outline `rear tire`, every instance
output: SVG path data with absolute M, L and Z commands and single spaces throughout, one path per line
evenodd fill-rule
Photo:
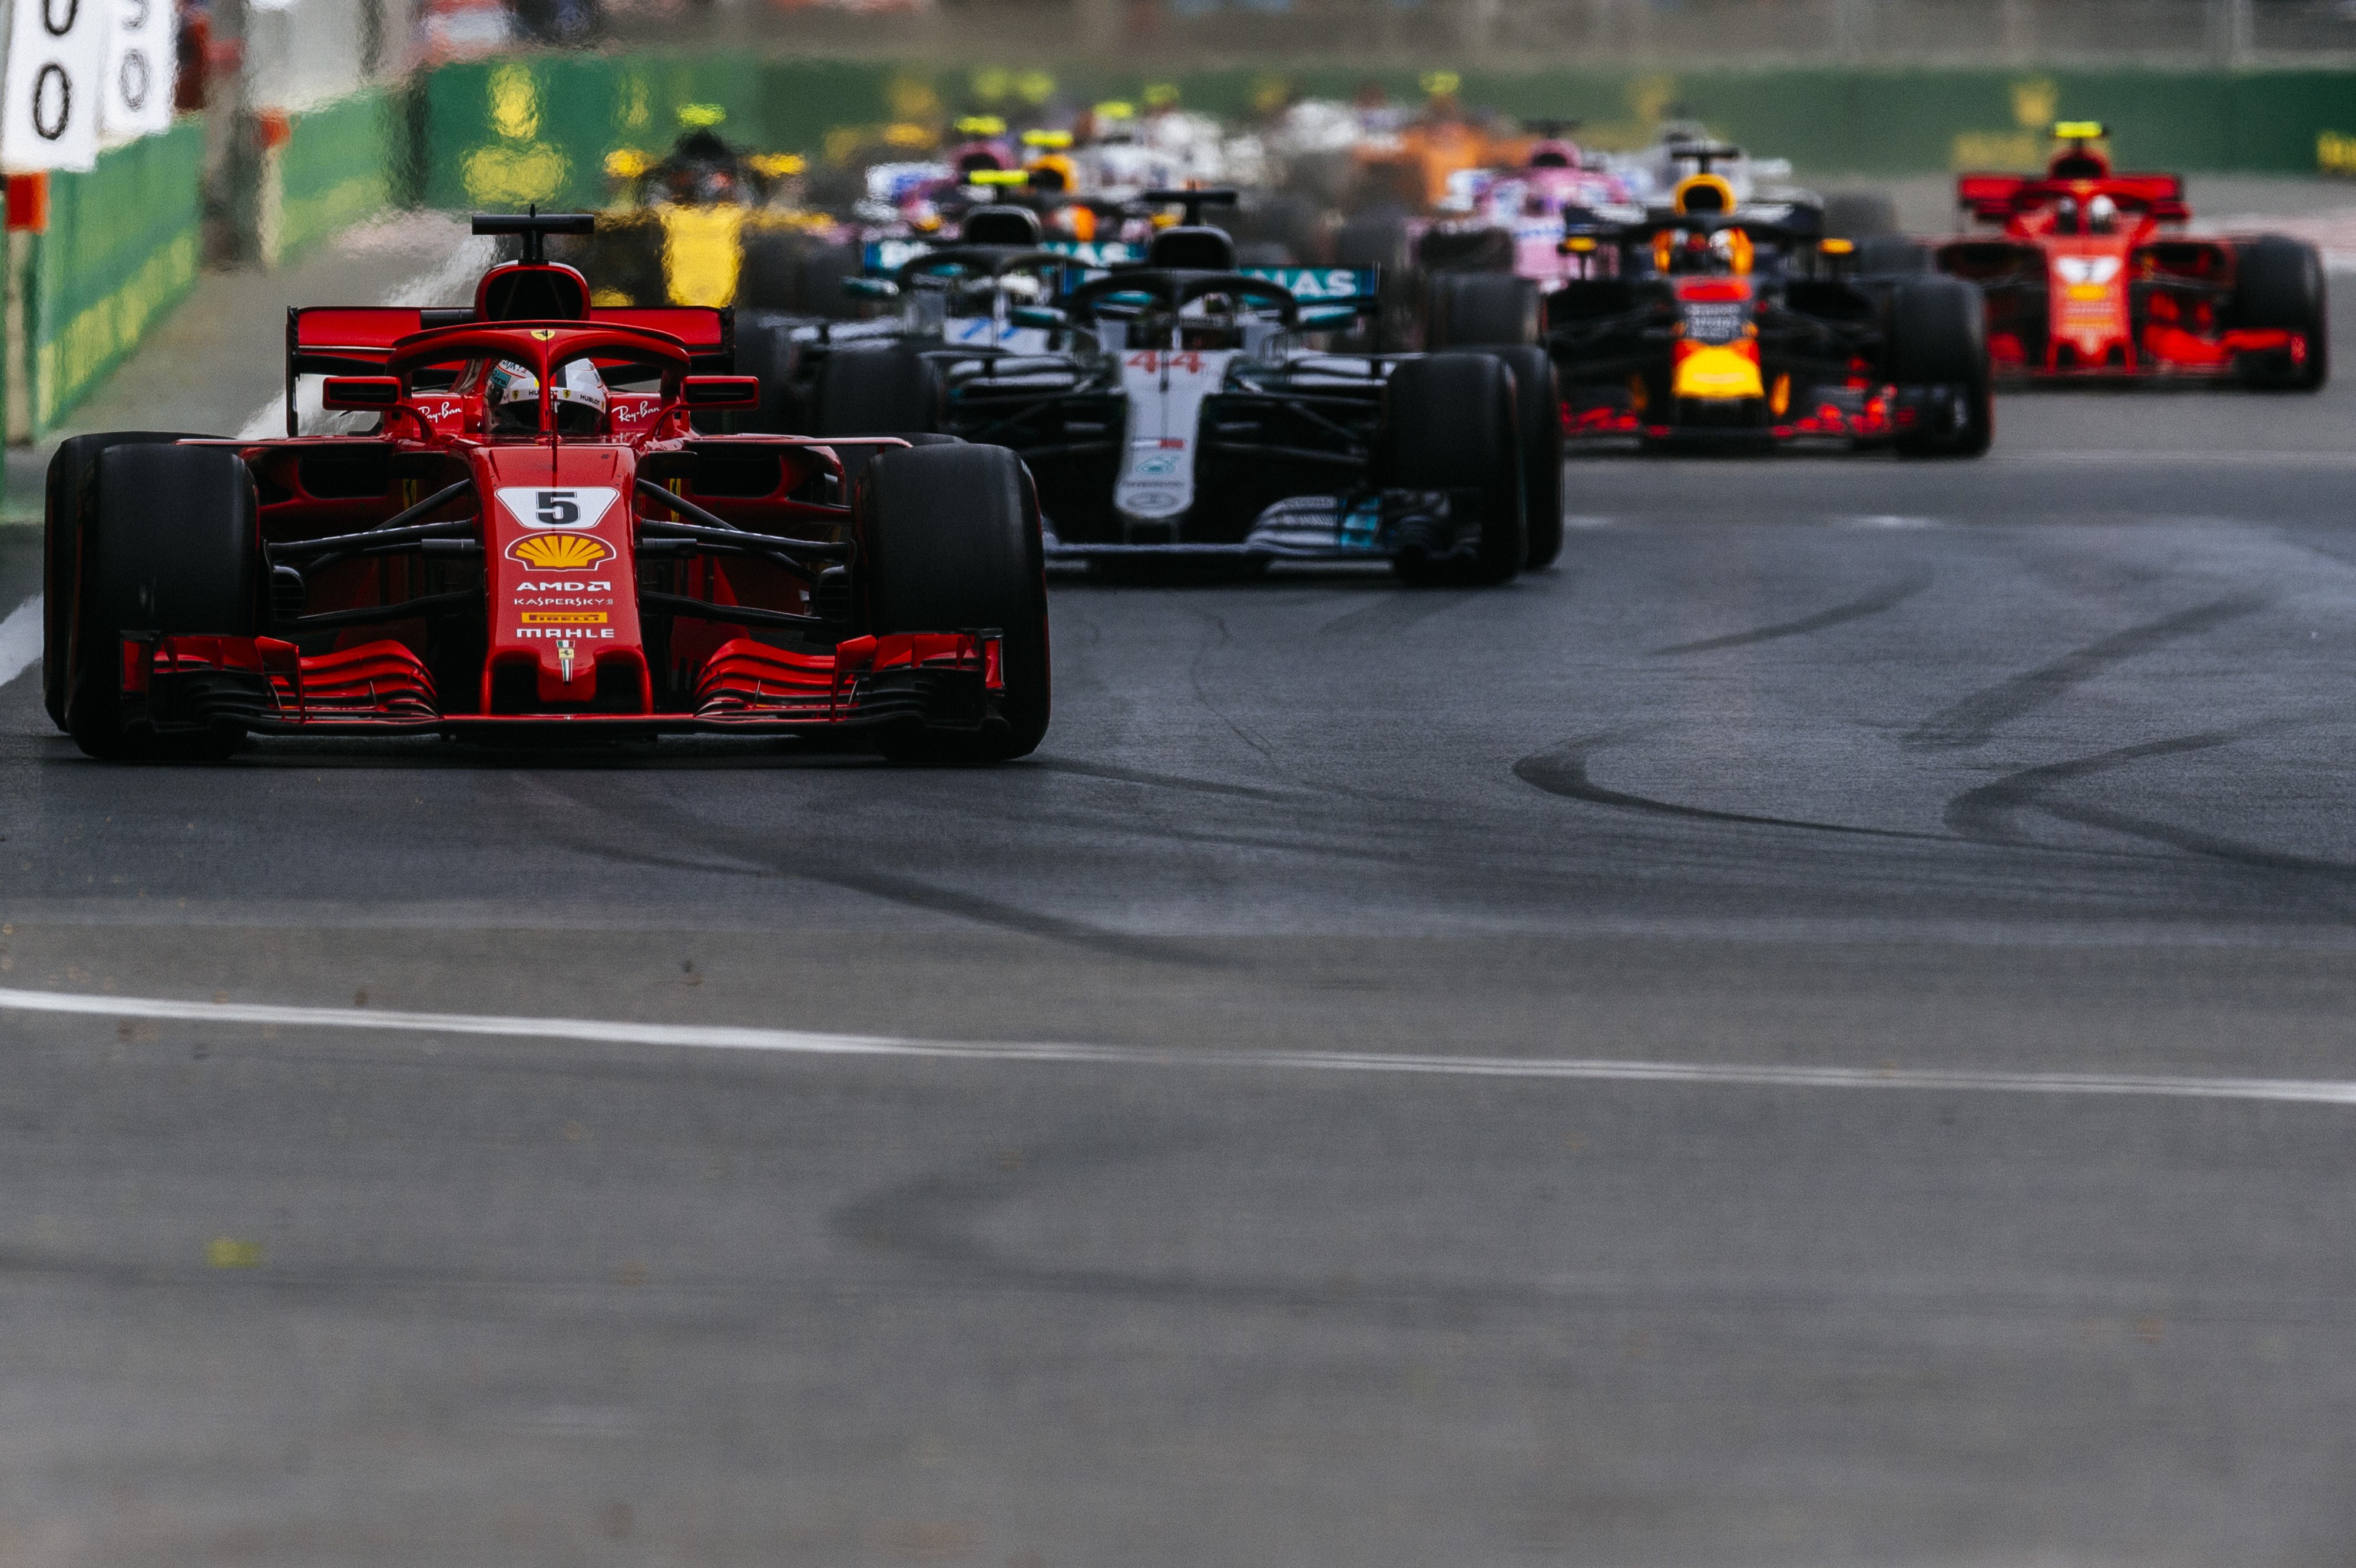
M 1521 459 L 1526 543 L 1524 571 L 1549 566 L 1558 556 L 1564 541 L 1564 452 L 1558 375 L 1547 351 L 1535 346 L 1489 350 L 1515 376 L 1516 429 Z
M 1398 575 L 1414 584 L 1501 584 L 1517 574 L 1528 553 L 1514 378 L 1504 360 L 1484 353 L 1459 352 L 1407 360 L 1393 372 L 1386 390 L 1379 482 L 1398 490 L 1450 492 L 1451 513 L 1468 501 L 1478 510 L 1478 539 L 1472 560 L 1401 556 L 1393 564 Z
M 976 733 L 937 732 L 913 726 L 878 738 L 884 756 L 897 763 L 972 765 L 1018 757 L 1036 749 L 1048 726 L 1051 704 L 1047 607 L 1041 517 L 1028 471 L 1007 448 L 954 443 L 886 451 L 869 465 L 855 497 L 863 626 L 872 634 L 998 629 L 1005 689 L 998 704 L 1002 721 Z
M 1966 281 L 1941 274 L 1905 280 L 1891 292 L 1890 378 L 1901 388 L 1943 385 L 1958 389 L 1966 403 L 1960 430 L 1907 432 L 1897 438 L 1896 449 L 1902 456 L 1976 457 L 1987 452 L 1993 435 L 1992 376 L 1987 344 L 1987 306 L 1979 288 Z
M 1934 271 L 1932 248 L 1907 236 L 1893 233 L 1869 235 L 1856 242 L 1855 272 L 1858 276 L 1911 276 Z
M 1431 349 L 1535 345 L 1540 338 L 1539 289 L 1535 282 L 1508 273 L 1439 273 L 1430 275 L 1425 343 Z
M 256 491 L 251 470 L 235 452 L 219 448 L 128 444 L 102 453 L 96 465 L 96 490 L 85 518 L 66 708 L 67 731 L 88 756 L 106 759 L 212 757 L 234 749 L 242 734 L 220 730 L 159 736 L 151 729 L 127 730 L 120 699 L 123 634 L 131 630 L 252 637 L 258 629 L 262 557 Z
M 734 304 L 740 312 L 755 311 L 787 312 L 795 309 L 799 303 L 800 274 L 807 244 L 797 235 L 747 230 L 743 239 L 740 274 Z
M 1380 213 L 1350 218 L 1340 226 L 1334 237 L 1334 264 L 1345 268 L 1380 268 L 1377 313 L 1370 324 L 1371 346 L 1378 351 L 1397 351 L 1410 343 L 1415 325 L 1415 279 L 1405 222 L 1393 214 Z
M 836 350 L 826 359 L 818 379 L 818 434 L 830 435 L 870 435 L 939 429 L 943 392 L 940 376 L 932 362 L 909 347 L 894 344 L 883 347 Z
M 823 361 L 817 381 L 817 434 L 844 436 L 894 435 L 913 440 L 937 433 L 941 421 L 942 384 L 934 364 L 905 345 L 894 344 L 877 348 L 838 350 Z M 841 451 L 847 495 L 878 449 L 850 446 Z
M 71 656 L 71 636 L 84 507 L 95 485 L 100 455 L 115 446 L 130 445 L 167 445 L 189 437 L 176 432 L 120 432 L 73 437 L 60 444 L 48 467 L 45 500 L 43 689 L 45 707 L 55 726 L 64 731 Z
M 1826 197 L 1823 209 L 1824 231 L 1827 236 L 1859 241 L 1871 237 L 1898 235 L 1901 231 L 1894 201 L 1889 195 L 1879 192 L 1841 192 Z
M 750 433 L 802 434 L 810 427 L 806 404 L 807 386 L 802 372 L 801 346 L 792 336 L 802 322 L 790 316 L 739 314 L 735 344 L 735 372 L 754 376 L 761 382 L 761 403 L 756 412 L 742 417 L 738 428 Z
M 811 316 L 835 320 L 857 319 L 860 315 L 859 303 L 845 293 L 844 282 L 862 274 L 862 256 L 858 248 L 843 245 L 825 245 L 809 251 L 800 260 L 798 287 L 801 310 Z
M 2304 363 L 2294 363 L 2286 353 L 2245 354 L 2240 366 L 2245 381 L 2253 389 L 2308 392 L 2322 389 L 2329 378 L 2329 336 L 2326 284 L 2319 255 L 2315 247 L 2283 236 L 2264 236 L 2238 248 L 2232 316 L 2234 325 L 2246 328 L 2289 330 L 2305 334 L 2308 349 Z

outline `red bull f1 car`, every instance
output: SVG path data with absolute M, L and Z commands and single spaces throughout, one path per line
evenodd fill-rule
M 2044 177 L 1998 174 L 1965 175 L 1958 183 L 1959 204 L 1970 218 L 1997 231 L 1940 243 L 1932 253 L 1938 270 L 1976 283 L 1988 299 L 1990 349 L 1999 375 L 2039 380 L 2196 379 L 2287 391 L 2319 390 L 2329 376 L 2324 270 L 2315 247 L 2280 235 L 2209 236 L 2185 232 L 2190 215 L 2177 175 L 2115 173 L 2098 145 L 2106 129 L 2095 122 L 2073 122 L 2055 127 L 2062 146 Z
M 1803 201 L 1740 204 L 1730 182 L 1709 171 L 1705 153 L 1703 169 L 1677 186 L 1671 204 L 1630 220 L 1569 225 L 1562 244 L 1581 273 L 1545 300 L 1546 343 L 1562 381 L 1566 430 L 1574 439 L 1632 438 L 1649 447 L 1821 443 L 1891 447 L 1905 456 L 1977 456 L 1988 449 L 1994 420 L 1984 305 L 1972 284 L 1933 274 L 1881 278 L 1860 275 L 1850 242 L 1824 238 L 1821 209 Z
M 80 437 L 62 446 L 48 475 L 46 651 L 49 713 L 86 752 L 103 758 L 220 756 L 249 735 L 438 735 L 539 743 L 691 733 L 798 736 L 858 735 L 894 760 L 979 763 L 1030 752 L 1049 721 L 1047 618 L 1039 513 L 1027 473 L 1008 450 L 931 438 L 850 441 L 705 435 L 697 425 L 756 400 L 753 378 L 729 375 L 730 315 L 706 307 L 593 308 L 581 274 L 541 259 L 548 234 L 588 232 L 587 214 L 476 219 L 476 232 L 521 236 L 526 259 L 490 270 L 467 308 L 290 311 L 288 384 L 304 375 L 325 375 L 327 407 L 374 417 L 368 433 L 243 441 L 138 433 Z M 843 455 L 868 459 L 847 484 Z

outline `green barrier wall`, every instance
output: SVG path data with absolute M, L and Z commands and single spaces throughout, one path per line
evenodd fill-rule
M 1604 147 L 1639 145 L 1664 114 L 1681 109 L 1763 155 L 1790 156 L 1803 170 L 1895 176 L 1974 167 L 2036 167 L 2047 151 L 2044 131 L 2059 117 L 2109 120 L 2120 158 L 2136 166 L 2201 172 L 2340 173 L 2356 164 L 2356 70 L 2276 70 L 2245 72 L 1772 70 L 1760 71 L 1467 73 L 1462 98 L 1526 116 L 1580 118 L 1586 139 Z M 819 153 L 900 119 L 933 123 L 980 105 L 981 88 L 1022 79 L 1001 68 L 941 70 L 876 63 L 627 57 L 519 59 L 442 69 L 424 86 L 425 201 L 452 209 L 497 205 L 596 205 L 606 194 L 603 160 L 616 148 L 659 149 L 677 134 L 676 110 L 687 103 L 717 103 L 727 111 L 726 134 L 756 149 Z M 1399 102 L 1419 102 L 1419 72 L 1232 70 L 1168 77 L 1189 107 L 1244 116 L 1290 91 L 1344 97 L 1372 80 Z M 1141 96 L 1150 79 L 1099 70 L 1069 72 L 1055 88 L 1065 103 Z
M 264 249 L 273 264 L 292 260 L 314 245 L 384 209 L 394 199 L 400 124 L 396 98 L 376 88 L 290 117 L 289 140 L 278 156 L 279 203 L 275 234 L 267 236 Z
M 447 67 L 434 72 L 424 88 L 425 204 L 449 209 L 599 206 L 608 195 L 604 159 L 618 148 L 661 150 L 679 134 L 678 109 L 689 104 L 717 104 L 728 111 L 723 132 L 734 141 L 771 152 L 817 149 L 831 128 L 891 118 L 895 85 L 912 80 L 891 66 L 855 62 L 765 62 L 747 58 L 546 57 Z
M 31 416 L 36 438 L 49 430 L 138 344 L 147 330 L 193 289 L 199 263 L 199 195 L 203 151 L 202 125 L 191 117 L 171 130 L 102 155 L 93 172 L 52 176 L 50 229 L 35 241 L 27 282 L 27 338 Z

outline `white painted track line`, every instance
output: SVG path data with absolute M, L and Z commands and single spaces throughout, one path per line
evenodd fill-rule
M 42 650 L 42 596 L 35 594 L 0 622 L 0 686 L 5 686 L 39 659 Z
M 2035 1073 L 1957 1069 L 1755 1066 L 1572 1058 L 1466 1057 L 1324 1051 L 1173 1051 L 1145 1047 L 1057 1043 L 931 1041 L 756 1028 L 198 1002 L 79 994 L 0 988 L 0 1011 L 311 1028 L 486 1036 L 840 1057 L 895 1058 L 1217 1070 L 1384 1074 L 1431 1077 L 1641 1082 L 1809 1090 L 1898 1090 L 2044 1095 L 2120 1096 L 2356 1106 L 2356 1081 L 2210 1078 L 2168 1075 Z

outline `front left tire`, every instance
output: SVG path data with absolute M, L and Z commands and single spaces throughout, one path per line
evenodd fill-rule
M 1904 278 L 1892 290 L 1890 302 L 1888 372 L 1900 388 L 1935 386 L 1953 388 L 1963 402 L 1962 417 L 1953 428 L 1906 431 L 1898 437 L 1895 449 L 1904 456 L 1967 458 L 1984 456 L 1992 442 L 1994 417 L 1992 379 L 1987 339 L 1987 304 L 1979 289 L 1970 282 L 1941 274 Z
M 1458 583 L 1490 585 L 1506 582 L 1520 571 L 1528 553 L 1515 378 L 1503 360 L 1483 352 L 1452 352 L 1409 360 L 1398 366 L 1387 386 L 1376 474 L 1386 489 L 1447 493 L 1453 520 L 1462 507 L 1472 509 L 1478 528 L 1469 559 L 1462 553 L 1402 554 L 1394 564 L 1398 575 L 1419 585 Z
M 121 700 L 124 633 L 149 632 L 253 637 L 259 629 L 262 562 L 256 489 L 251 471 L 237 452 L 216 447 L 122 444 L 102 453 L 95 466 L 96 491 L 86 512 L 73 597 L 74 621 L 65 706 L 66 729 L 85 754 L 106 760 L 212 757 L 228 754 L 243 738 L 238 731 L 220 729 L 163 734 L 129 724 Z
M 1028 471 L 1007 448 L 958 443 L 885 450 L 866 466 L 853 500 L 861 577 L 854 592 L 863 629 L 873 635 L 994 628 L 999 632 L 1003 686 L 995 717 L 978 732 L 945 731 L 912 725 L 883 733 L 878 746 L 889 761 L 912 764 L 973 765 L 1022 757 L 1036 748 L 1047 730 L 1051 709 L 1047 604 L 1040 515 Z

